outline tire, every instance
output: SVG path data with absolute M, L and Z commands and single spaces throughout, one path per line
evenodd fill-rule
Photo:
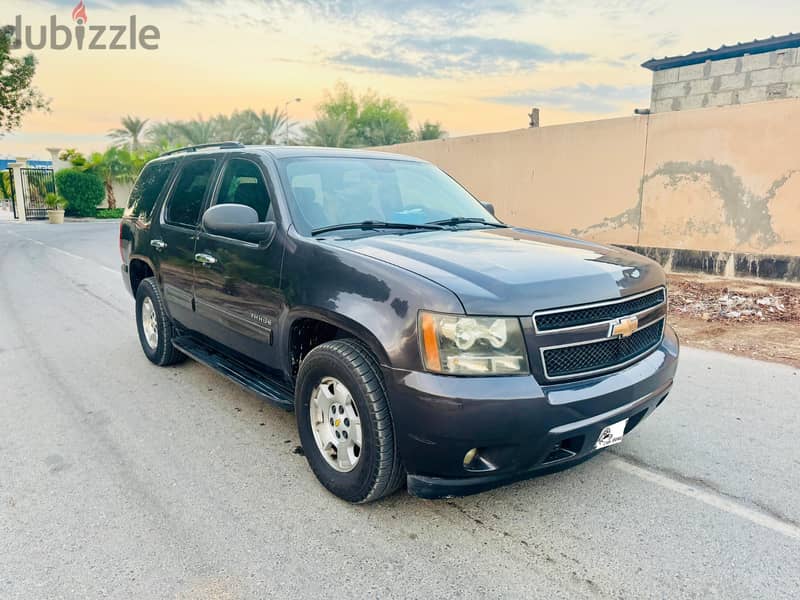
M 161 294 L 154 277 L 150 277 L 141 281 L 136 292 L 136 319 L 139 338 L 144 353 L 151 362 L 160 366 L 166 366 L 178 363 L 185 359 L 185 355 L 179 352 L 172 344 L 172 340 L 175 335 L 175 329 L 165 307 Z
M 305 455 L 312 470 L 322 485 L 338 497 L 352 503 L 365 503 L 377 500 L 396 491 L 405 481 L 405 473 L 398 452 L 391 412 L 381 372 L 377 361 L 369 349 L 357 340 L 343 339 L 324 343 L 314 348 L 300 364 L 295 395 L 295 409 L 299 433 Z M 351 439 L 355 441 L 354 428 L 344 430 L 348 414 L 352 420 L 354 410 L 360 423 L 360 449 L 356 455 L 354 447 L 341 454 L 338 450 L 323 451 L 320 441 L 321 432 L 328 424 L 333 431 L 335 421 L 344 435 L 351 431 Z M 345 398 L 346 412 L 339 414 L 341 403 L 333 399 L 330 415 L 321 405 L 325 397 L 334 395 Z M 342 469 L 341 455 L 344 463 L 356 461 L 350 470 Z M 312 416 L 322 414 L 324 422 L 315 417 L 316 424 L 312 424 Z M 341 417 L 342 423 L 333 420 L 333 415 Z M 336 382 L 344 386 L 346 394 L 341 391 Z M 331 434 L 329 440 L 340 443 L 343 439 L 335 440 Z

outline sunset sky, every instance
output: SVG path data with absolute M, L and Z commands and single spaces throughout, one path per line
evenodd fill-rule
M 0 155 L 48 157 L 45 147 L 75 147 L 86 152 L 102 149 L 110 142 L 106 135 L 127 113 L 154 121 L 229 113 L 234 109 L 282 107 L 287 99 L 301 96 L 302 102 L 290 106 L 290 117 L 300 123 L 312 119 L 324 92 L 342 79 L 360 93 L 369 89 L 398 98 L 410 108 L 414 124 L 427 119 L 441 122 L 452 136 L 525 127 L 531 105 L 542 108 L 542 125 L 627 115 L 637 106 L 648 106 L 651 73 L 639 66 L 644 60 L 800 30 L 796 1 L 744 2 L 692 0 L 575 0 L 569 3 L 546 0 L 403 0 L 389 1 L 343 0 L 85 0 L 89 25 L 127 24 L 132 13 L 141 25 L 157 25 L 161 34 L 158 50 L 34 50 L 39 62 L 36 84 L 52 101 L 52 113 L 27 115 L 21 129 L 0 139 Z M 25 25 L 44 26 L 55 13 L 59 23 L 72 27 L 71 13 L 76 1 L 3 0 L 3 20 L 12 25 L 17 14 Z

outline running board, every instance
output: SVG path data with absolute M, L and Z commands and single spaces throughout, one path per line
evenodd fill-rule
M 175 348 L 197 361 L 211 368 L 245 389 L 268 401 L 273 403 L 280 407 L 290 411 L 294 409 L 294 398 L 293 391 L 283 383 L 276 381 L 238 360 L 218 351 L 201 341 L 189 335 L 183 335 L 172 340 Z

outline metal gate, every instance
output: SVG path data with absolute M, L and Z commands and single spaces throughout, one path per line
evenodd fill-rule
M 55 179 L 53 169 L 47 168 L 21 168 L 21 174 L 22 190 L 20 190 L 24 202 L 26 219 L 44 219 L 48 218 L 47 212 L 46 197 L 48 193 L 56 193 Z M 15 200 L 15 218 L 17 213 L 16 204 L 20 194 L 14 189 L 12 183 L 12 195 Z

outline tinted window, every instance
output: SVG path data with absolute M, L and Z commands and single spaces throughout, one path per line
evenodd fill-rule
M 205 197 L 216 162 L 212 159 L 190 161 L 184 166 L 179 176 L 171 196 L 167 204 L 166 221 L 170 223 L 195 227 L 198 221 Z
M 166 163 L 157 163 L 146 166 L 140 175 L 130 194 L 126 216 L 131 216 L 145 221 L 149 220 L 160 193 L 172 173 L 175 163 L 170 162 Z
M 269 214 L 270 198 L 262 173 L 256 164 L 248 160 L 232 159 L 226 167 L 218 199 L 217 204 L 242 204 L 254 208 L 258 214 L 260 222 L 266 222 Z

